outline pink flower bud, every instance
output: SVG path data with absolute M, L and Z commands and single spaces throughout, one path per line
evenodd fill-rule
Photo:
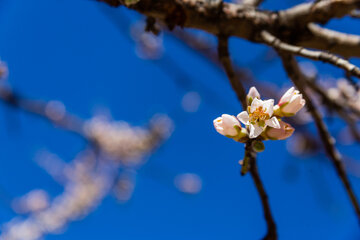
M 287 138 L 291 136 L 293 133 L 295 129 L 289 124 L 283 121 L 280 121 L 280 128 L 275 128 L 267 127 L 265 133 L 265 137 L 272 140 L 282 140 Z
M 281 113 L 285 116 L 291 116 L 295 114 L 301 109 L 303 108 L 306 102 L 303 98 L 301 94 L 293 87 L 292 87 L 282 96 L 279 102 L 279 109 Z
M 235 116 L 230 115 L 226 114 L 222 114 L 222 116 L 217 118 L 213 121 L 214 125 L 215 128 L 217 132 L 225 136 L 232 136 L 230 137 L 237 136 L 238 134 L 238 130 L 236 129 L 241 129 L 241 127 L 240 123 Z

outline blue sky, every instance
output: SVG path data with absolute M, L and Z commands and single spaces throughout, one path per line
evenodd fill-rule
M 188 76 L 189 85 L 184 89 L 175 83 L 176 74 L 166 73 L 148 60 L 139 59 L 135 53 L 135 46 L 123 24 L 115 25 L 105 12 L 113 16 L 119 15 L 119 22 L 125 17 L 133 23 L 144 18 L 125 9 L 112 9 L 96 2 L 83 0 L 32 0 L 1 0 L 0 5 L 0 58 L 7 62 L 10 70 L 9 82 L 14 89 L 31 99 L 54 100 L 62 101 L 69 111 L 83 118 L 90 118 L 100 109 L 109 109 L 114 119 L 124 120 L 136 125 L 144 125 L 156 112 L 168 113 L 175 123 L 175 131 L 169 140 L 152 156 L 144 167 L 138 171 L 136 190 L 131 201 L 120 205 L 113 196 L 108 196 L 96 210 L 83 220 L 72 223 L 63 235 L 49 235 L 45 239 L 129 239 L 260 239 L 265 233 L 265 224 L 259 198 L 249 176 L 240 177 L 238 161 L 243 157 L 243 146 L 216 133 L 211 121 L 222 113 L 237 114 L 241 108 L 223 73 L 208 62 L 166 34 L 163 39 L 166 56 L 174 60 Z M 332 166 L 322 153 L 306 158 L 297 158 L 286 152 L 286 141 L 266 142 L 266 151 L 260 154 L 258 161 L 261 175 L 269 196 L 280 239 L 359 239 L 360 233 L 352 207 Z M 9 108 L 1 103 L 0 108 L 0 198 L 0 222 L 4 223 L 10 220 L 14 215 L 7 202 L 8 198 L 20 196 L 35 188 L 45 189 L 54 197 L 62 191 L 62 187 L 55 182 L 34 161 L 37 151 L 45 149 L 57 154 L 66 161 L 70 161 L 87 145 L 82 139 L 58 128 L 41 119 Z M 203 183 L 202 191 L 198 195 L 191 196 L 180 193 L 173 185 L 173 175 L 184 172 L 192 172 L 201 176 Z M 267 48 L 236 39 L 231 39 L 231 48 L 235 61 L 245 67 Z M 250 65 L 257 79 L 270 82 L 278 86 L 291 86 L 277 59 L 265 70 L 260 63 Z M 182 98 L 189 90 L 198 92 L 202 98 L 199 110 L 194 113 L 183 112 L 180 104 Z M 345 19 L 331 22 L 330 27 L 353 33 L 360 33 L 356 22 Z M 317 64 L 319 71 L 325 75 L 340 77 L 342 72 L 323 64 Z M 295 4 L 295 2 L 266 1 L 263 8 L 278 9 Z M 358 146 L 346 146 L 339 144 L 340 151 L 351 156 L 358 156 L 360 152 Z M 360 182 L 358 178 L 350 177 L 358 196 L 360 196 Z M 336 132 L 341 124 L 334 120 L 329 127 Z M 217 93 L 213 100 L 209 91 Z M 309 129 L 314 130 L 314 126 L 309 124 Z

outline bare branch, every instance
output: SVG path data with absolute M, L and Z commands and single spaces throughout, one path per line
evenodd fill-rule
M 63 128 L 68 131 L 75 133 L 81 137 L 85 137 L 83 130 L 84 121 L 68 113 L 64 112 L 62 116 L 57 118 L 52 117 L 47 110 L 49 106 L 47 102 L 30 100 L 22 97 L 16 94 L 11 90 L 2 86 L 0 89 L 0 100 L 11 106 L 15 107 L 27 112 L 43 118 L 52 123 Z
M 230 82 L 233 89 L 237 95 L 238 99 L 241 103 L 245 111 L 247 107 L 246 98 L 246 92 L 242 84 L 235 73 L 232 63 L 230 59 L 228 48 L 228 37 L 222 35 L 218 37 L 218 53 L 220 61 L 222 64 L 224 68 Z
M 252 177 L 258 192 L 260 196 L 264 212 L 265 219 L 267 224 L 268 231 L 264 239 L 269 240 L 277 240 L 276 225 L 272 216 L 270 206 L 268 202 L 268 198 L 259 175 L 256 164 L 256 153 L 252 147 L 252 140 L 249 140 L 245 146 L 245 152 L 244 163 L 243 168 L 241 174 L 243 175 L 246 173 L 248 165 Z M 233 66 L 229 55 L 228 46 L 228 36 L 218 36 L 218 53 L 220 61 L 224 68 L 232 86 L 237 95 L 239 100 L 243 104 L 243 109 L 247 109 L 246 97 L 246 93 L 244 88 L 234 72 Z
M 236 36 L 251 41 L 256 41 L 254 37 L 258 34 L 260 30 L 266 30 L 272 33 L 281 39 L 290 41 L 294 44 L 306 43 L 306 47 L 324 49 L 318 44 L 317 37 L 307 30 L 307 24 L 311 22 L 325 23 L 332 18 L 343 17 L 357 7 L 360 0 L 325 0 L 315 4 L 311 3 L 305 3 L 283 11 L 263 11 L 241 4 L 228 3 L 224 2 L 220 4 L 217 8 L 203 0 L 142 0 L 127 7 L 137 11 L 146 16 L 154 18 L 164 23 L 171 29 L 177 26 L 202 30 L 215 35 L 223 34 L 229 36 Z M 360 57 L 360 47 L 352 45 L 344 45 L 335 52 L 336 53 L 348 57 L 352 56 L 356 57 Z M 113 6 L 118 6 L 122 4 L 119 1 L 111 0 L 98 0 Z
M 348 61 L 337 56 L 333 54 L 320 51 L 314 51 L 306 49 L 302 47 L 296 46 L 283 42 L 268 32 L 266 31 L 261 31 L 260 35 L 265 43 L 279 50 L 294 54 L 311 59 L 326 62 L 336 66 L 343 69 L 350 74 L 351 74 L 360 78 L 360 69 L 356 66 L 352 64 Z
M 307 86 L 321 97 L 323 104 L 330 108 L 335 110 L 338 114 L 338 116 L 342 118 L 347 124 L 353 136 L 356 141 L 360 142 L 360 134 L 357 128 L 356 124 L 356 120 L 353 116 L 349 114 L 348 110 L 349 110 L 354 114 L 360 117 L 360 111 L 347 104 L 347 102 L 343 101 L 339 101 L 339 99 L 334 100 L 330 98 L 326 92 L 314 81 L 303 77 L 303 80 L 306 81 Z
M 263 240 L 276 240 L 277 238 L 277 234 L 276 225 L 272 215 L 270 206 L 268 201 L 268 197 L 258 172 L 256 161 L 256 154 L 251 148 L 251 142 L 246 144 L 245 150 L 248 154 L 246 155 L 251 158 L 249 162 L 250 166 L 250 173 L 251 175 L 258 192 L 259 193 L 263 208 L 264 213 L 264 217 L 266 221 L 267 225 L 267 233 Z
M 325 124 L 322 119 L 321 115 L 314 104 L 312 100 L 306 91 L 304 84 L 305 84 L 304 77 L 293 55 L 286 52 L 279 52 L 280 56 L 281 56 L 283 65 L 289 77 L 302 94 L 306 101 L 306 105 L 316 124 L 318 131 L 326 152 L 329 157 L 332 161 L 339 177 L 344 185 L 344 186 L 354 208 L 358 219 L 360 224 L 360 207 L 356 196 L 348 178 L 345 171 L 341 156 L 335 146 L 333 137 L 330 134 Z
M 280 25 L 287 26 L 306 26 L 308 23 L 313 22 L 325 24 L 332 18 L 341 18 L 348 14 L 359 7 L 360 1 L 358 0 L 324 0 L 320 1 L 316 1 L 315 3 L 306 3 L 300 4 L 287 10 L 279 11 L 279 20 Z
M 339 54 L 345 57 L 357 56 L 360 55 L 360 35 L 347 34 L 325 28 L 313 23 L 308 24 L 308 29 L 313 36 L 311 37 L 307 36 L 297 44 L 306 47 L 314 48 L 322 50 L 330 51 L 334 53 Z

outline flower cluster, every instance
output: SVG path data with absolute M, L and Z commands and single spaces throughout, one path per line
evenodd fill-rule
M 84 128 L 86 134 L 89 139 L 97 143 L 106 154 L 113 159 L 121 160 L 123 164 L 130 165 L 136 165 L 141 163 L 145 153 L 147 153 L 154 149 L 159 143 L 170 135 L 172 126 L 172 121 L 166 116 L 155 116 L 151 119 L 149 128 L 134 127 L 129 125 L 127 122 L 119 121 L 110 121 L 103 117 L 95 117 L 92 119 L 87 121 Z
M 274 106 L 274 99 L 264 100 L 264 101 L 260 99 L 260 95 L 256 88 L 252 87 L 250 89 L 246 99 L 248 106 L 246 110 L 238 114 L 237 117 L 230 115 L 224 114 L 213 121 L 215 129 L 221 134 L 240 142 L 245 142 L 250 138 L 251 140 L 260 136 L 262 140 L 282 140 L 288 138 L 293 134 L 294 130 L 292 126 L 281 119 L 283 117 L 287 117 L 294 116 L 298 111 L 304 107 L 305 101 L 300 93 L 292 87 L 283 95 L 277 105 Z M 241 126 L 240 122 L 244 124 L 246 127 Z
M 338 102 L 342 104 L 344 104 L 344 103 L 354 109 L 359 110 L 360 110 L 360 90 L 357 90 L 352 84 L 351 85 L 347 79 L 339 79 L 337 82 L 337 86 L 335 87 L 329 88 L 327 91 L 329 97 L 333 100 Z

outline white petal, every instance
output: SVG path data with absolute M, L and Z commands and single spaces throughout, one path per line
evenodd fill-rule
M 236 117 L 232 115 L 224 114 L 222 116 L 223 122 L 225 126 L 231 126 L 233 128 L 236 124 L 236 126 L 240 126 L 240 124 Z
M 250 109 L 251 114 L 252 113 L 259 107 L 263 105 L 263 101 L 256 98 L 252 101 Z
M 263 131 L 263 128 L 256 124 L 256 125 L 251 124 L 249 127 L 250 129 L 249 137 L 251 138 L 255 138 L 259 136 Z
M 224 130 L 222 124 L 223 126 L 222 122 L 222 118 L 220 117 L 217 118 L 213 121 L 214 127 L 218 133 L 222 134 L 223 136 L 224 134 Z
M 290 101 L 291 98 L 295 89 L 296 88 L 292 87 L 291 88 L 286 91 L 286 92 L 281 98 L 279 102 L 280 105 L 289 101 Z
M 274 100 L 272 99 L 270 99 L 263 102 L 263 107 L 265 111 L 265 112 L 269 114 L 269 116 L 272 116 L 273 112 Z
M 248 125 L 249 123 L 249 116 L 247 112 L 248 111 L 244 111 L 240 113 L 237 115 L 237 117 L 243 124 Z
M 283 107 L 282 111 L 285 113 L 289 113 L 294 114 L 298 112 L 305 104 L 305 100 L 303 98 L 302 100 L 302 95 L 297 95 L 292 99 L 294 100 L 288 103 L 288 104 Z
M 222 122 L 222 117 L 219 117 L 214 120 L 213 121 L 214 125 L 216 123 L 218 123 Z
M 276 117 L 272 117 L 271 119 L 265 121 L 265 123 L 266 125 L 271 127 L 274 128 L 280 128 L 280 124 L 277 118 Z
M 254 99 L 256 98 L 260 98 L 260 94 L 259 93 L 255 87 L 251 87 L 248 93 L 248 96 Z
M 295 102 L 297 103 L 295 104 L 298 104 L 302 98 L 302 95 L 298 94 L 295 94 L 291 97 L 290 102 L 290 103 Z

